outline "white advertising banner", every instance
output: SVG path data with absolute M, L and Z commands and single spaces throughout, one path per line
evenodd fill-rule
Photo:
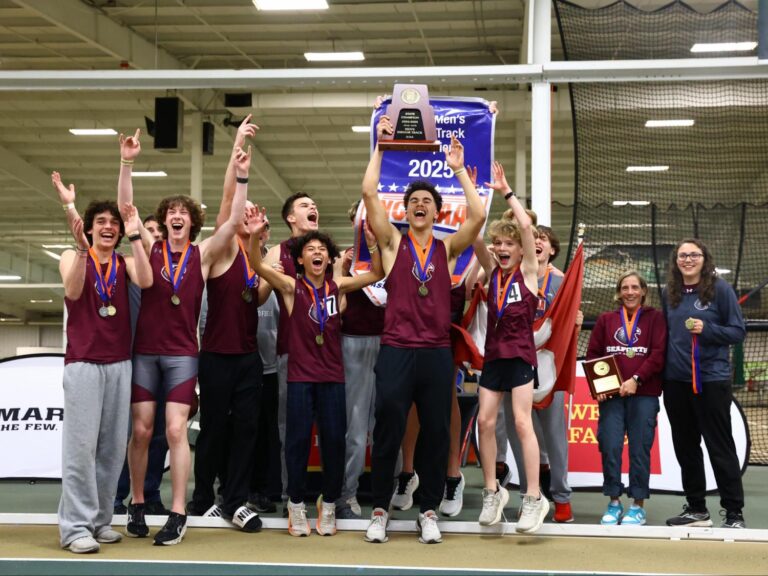
M 599 404 L 591 398 L 581 362 L 577 362 L 577 376 L 567 432 L 569 449 L 568 479 L 571 488 L 588 487 L 601 487 L 603 483 L 601 459 L 597 439 L 597 428 L 599 413 Z M 651 453 L 651 473 L 649 482 L 651 490 L 683 492 L 681 473 L 675 454 L 669 421 L 665 410 L 662 396 L 660 400 L 660 409 L 654 444 Z M 748 455 L 748 440 L 747 427 L 743 413 L 734 401 L 731 405 L 732 431 L 741 468 L 744 469 Z M 715 478 L 706 448 L 702 440 L 707 486 L 708 491 L 716 490 Z M 629 485 L 628 474 L 628 452 L 625 438 L 625 447 L 622 462 L 622 481 L 625 486 Z M 512 482 L 516 484 L 520 481 L 511 449 L 508 446 L 507 461 L 513 474 Z M 567 399 L 565 408 L 567 417 L 569 407 Z
M 63 377 L 64 361 L 63 355 L 36 355 L 13 358 L 0 362 L 0 478 L 61 478 L 61 469 L 62 428 L 64 415 Z

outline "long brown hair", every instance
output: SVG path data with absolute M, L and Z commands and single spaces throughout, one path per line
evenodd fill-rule
M 703 262 L 698 289 L 698 298 L 703 305 L 712 301 L 715 295 L 716 272 L 712 255 L 708 248 L 699 238 L 688 238 L 680 241 L 670 253 L 670 258 L 667 279 L 667 295 L 670 306 L 674 309 L 681 303 L 682 297 L 683 278 L 677 264 L 677 257 L 680 247 L 686 243 L 696 245 L 703 254 Z

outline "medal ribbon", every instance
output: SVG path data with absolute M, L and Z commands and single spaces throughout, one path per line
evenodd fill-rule
M 112 291 L 116 283 L 116 277 L 119 266 L 116 253 L 113 249 L 113 251 L 105 273 L 102 273 L 102 268 L 94 249 L 90 246 L 88 252 L 93 265 L 97 280 L 96 287 L 97 292 L 100 298 L 105 304 L 110 301 Z
M 627 345 L 628 349 L 633 347 L 634 336 L 641 316 L 641 307 L 638 307 L 631 318 L 629 318 L 626 308 L 622 305 L 622 312 L 621 317 L 622 325 L 627 341 Z
M 692 379 L 692 388 L 694 394 L 701 394 L 702 386 L 700 372 L 700 352 L 697 334 L 692 335 L 691 357 Z
M 497 322 L 500 321 L 507 304 L 507 300 L 512 286 L 512 280 L 516 277 L 519 270 L 519 266 L 509 275 L 505 283 L 501 286 L 502 273 L 500 268 L 496 268 L 496 273 L 493 278 L 493 286 L 492 291 L 496 296 L 497 312 Z
M 257 276 L 255 271 L 251 268 L 247 254 L 242 241 L 240 237 L 236 237 L 239 248 L 240 254 L 241 254 L 245 264 L 244 273 L 246 290 L 250 289 L 254 286 Z
M 427 281 L 427 270 L 431 262 L 435 247 L 434 237 L 431 234 L 428 243 L 424 248 L 417 242 L 409 229 L 408 234 L 408 243 L 412 256 L 417 267 L 420 282 L 423 284 Z M 420 247 L 419 251 L 416 250 L 415 246 Z
M 181 282 L 191 254 L 190 247 L 192 243 L 188 240 L 184 249 L 175 268 L 173 267 L 172 254 L 169 241 L 165 239 L 163 252 L 164 262 L 164 266 L 171 282 L 174 294 L 178 293 L 178 288 Z
M 548 294 L 552 279 L 551 274 L 551 269 L 548 265 L 545 274 L 542 281 L 542 286 L 538 292 L 539 296 L 544 299 L 545 302 L 547 302 L 547 294 Z
M 312 300 L 316 310 L 316 314 L 318 318 L 320 332 L 321 336 L 323 334 L 327 318 L 328 318 L 327 311 L 325 304 L 325 298 L 329 291 L 328 283 L 326 280 L 322 289 L 322 294 L 318 293 L 318 289 L 312 284 L 308 283 L 302 275 L 302 281 L 308 289 L 311 289 Z

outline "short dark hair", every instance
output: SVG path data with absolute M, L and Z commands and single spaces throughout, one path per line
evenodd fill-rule
M 158 221 L 155 215 L 154 214 L 150 214 L 143 219 L 143 224 L 147 224 L 149 222 L 155 222 L 157 223 Z
M 300 237 L 296 238 L 291 247 L 291 252 L 297 272 L 304 274 L 304 270 L 303 266 L 299 264 L 298 260 L 302 255 L 304 246 L 313 240 L 318 240 L 325 245 L 329 255 L 331 266 L 340 255 L 339 249 L 330 235 L 326 233 L 317 230 L 313 230 Z
M 432 183 L 425 181 L 413 181 L 407 187 L 403 198 L 403 202 L 406 209 L 411 195 L 415 192 L 421 190 L 427 191 L 431 194 L 436 205 L 436 209 L 438 216 L 441 211 L 443 203 L 443 198 Z
M 287 219 L 293 212 L 294 208 L 294 204 L 296 200 L 303 198 L 307 198 L 312 199 L 310 195 L 304 192 L 297 192 L 288 197 L 283 204 L 282 208 L 281 213 L 282 218 L 288 227 L 291 228 L 290 224 Z
M 560 242 L 558 237 L 551 227 L 543 225 L 536 226 L 539 235 L 544 235 L 548 238 L 554 252 L 554 254 L 550 255 L 548 262 L 551 262 L 556 259 L 560 252 Z
M 190 241 L 194 241 L 201 230 L 204 222 L 205 215 L 199 204 L 193 199 L 186 195 L 172 195 L 161 200 L 156 210 L 155 217 L 157 221 L 164 238 L 168 238 L 168 231 L 165 222 L 168 210 L 175 206 L 181 206 L 189 212 L 191 220 Z
M 116 202 L 104 200 L 93 200 L 87 207 L 83 217 L 83 221 L 84 225 L 83 229 L 88 241 L 91 246 L 93 242 L 92 234 L 87 231 L 92 230 L 94 220 L 97 215 L 108 211 L 112 216 L 118 220 L 119 224 L 119 236 L 114 248 L 118 247 L 125 233 L 124 225 Z

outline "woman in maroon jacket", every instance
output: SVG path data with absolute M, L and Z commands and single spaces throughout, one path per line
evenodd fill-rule
M 587 354 L 587 360 L 613 354 L 624 379 L 618 395 L 610 397 L 599 395 L 600 409 L 598 425 L 598 441 L 601 454 L 604 478 L 603 493 L 611 499 L 600 522 L 605 525 L 643 525 L 647 521 L 643 502 L 649 497 L 650 455 L 654 439 L 661 391 L 661 373 L 664 364 L 666 344 L 666 324 L 661 311 L 644 305 L 648 289 L 645 279 L 637 271 L 627 271 L 617 281 L 615 299 L 621 306 L 617 309 L 600 315 L 591 334 Z M 625 489 L 634 502 L 625 514 L 620 497 L 625 488 L 621 481 L 622 455 L 625 433 L 629 444 L 629 486 Z

